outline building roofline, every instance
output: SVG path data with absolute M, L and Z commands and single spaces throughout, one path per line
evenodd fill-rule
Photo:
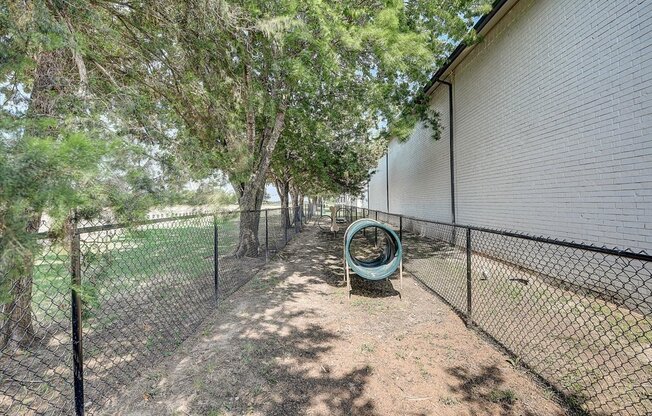
M 435 73 L 427 84 L 423 87 L 423 91 L 427 96 L 433 87 L 438 81 L 449 69 L 453 64 L 468 47 L 474 45 L 466 45 L 465 42 L 461 42 L 448 57 L 445 62 Z M 479 34 L 498 13 L 510 0 L 495 0 L 491 10 L 477 21 L 473 28 Z

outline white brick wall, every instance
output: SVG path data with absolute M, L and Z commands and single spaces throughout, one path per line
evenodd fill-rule
M 458 223 L 516 230 L 597 244 L 652 250 L 652 29 L 647 22 L 652 18 L 652 1 L 538 0 L 520 0 L 454 71 L 456 205 Z M 407 143 L 391 143 L 389 152 L 390 211 L 423 218 L 450 221 L 450 180 L 448 162 L 448 130 L 442 131 L 442 140 L 433 143 L 422 126 L 418 126 Z M 371 208 L 385 210 L 384 158 L 370 186 Z M 433 104 L 441 111 L 443 125 L 448 126 L 446 85 L 435 89 Z
M 427 219 L 451 221 L 450 167 L 449 162 L 449 128 L 448 92 L 445 87 L 436 90 L 431 99 L 432 107 L 440 113 L 440 122 L 442 127 L 441 138 L 436 141 L 432 139 L 432 131 L 419 124 L 414 130 L 409 140 L 404 143 L 392 142 L 389 147 L 389 164 L 390 212 L 399 212 L 406 215 Z
M 386 186 L 387 182 L 386 177 L 386 166 L 385 155 L 379 161 L 375 172 L 370 181 L 369 186 L 369 208 L 377 210 L 386 211 Z

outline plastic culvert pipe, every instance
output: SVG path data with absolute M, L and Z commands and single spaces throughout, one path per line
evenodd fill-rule
M 361 219 L 352 223 L 347 229 L 344 236 L 344 251 L 345 259 L 351 270 L 359 276 L 367 280 L 380 280 L 385 279 L 392 275 L 401 265 L 402 253 L 402 246 L 399 238 L 392 228 L 380 222 L 369 219 Z M 367 260 L 362 260 L 358 259 L 351 254 L 351 244 L 356 234 L 368 228 L 376 228 L 385 233 L 385 238 L 386 242 L 384 251 L 375 259 Z

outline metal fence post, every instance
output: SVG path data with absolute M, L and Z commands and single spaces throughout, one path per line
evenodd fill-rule
M 268 261 L 269 257 L 269 246 L 268 242 L 269 238 L 268 227 L 268 209 L 265 209 L 265 252 L 266 262 Z
M 403 225 L 403 217 L 401 214 L 399 217 L 399 239 L 402 243 Z
M 377 232 L 378 228 L 376 227 L 374 227 L 374 243 L 376 247 L 378 244 Z M 378 218 L 378 212 L 376 209 L 375 214 L 375 219 L 377 222 Z
M 71 306 L 72 334 L 73 362 L 73 378 L 75 409 L 75 414 L 78 416 L 84 415 L 83 361 L 82 326 L 81 299 L 79 291 L 81 287 L 81 267 L 80 236 L 77 230 L 77 221 L 75 217 L 73 225 L 71 248 Z
M 471 228 L 466 228 L 466 263 L 467 272 L 466 281 L 467 285 L 466 289 L 467 301 L 467 323 L 471 326 L 473 322 L 472 315 L 472 283 L 471 260 L 472 253 L 471 242 Z
M 214 253 L 213 251 L 214 259 L 214 274 L 213 272 L 214 277 L 214 281 L 215 301 L 218 305 L 219 297 L 219 249 L 218 242 L 219 244 L 218 233 L 218 228 L 217 215 L 213 215 L 214 243 Z

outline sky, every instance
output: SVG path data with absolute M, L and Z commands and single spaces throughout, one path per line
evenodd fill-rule
M 274 185 L 269 184 L 267 185 L 266 186 L 266 194 L 270 195 L 269 202 L 280 202 L 280 198 Z

